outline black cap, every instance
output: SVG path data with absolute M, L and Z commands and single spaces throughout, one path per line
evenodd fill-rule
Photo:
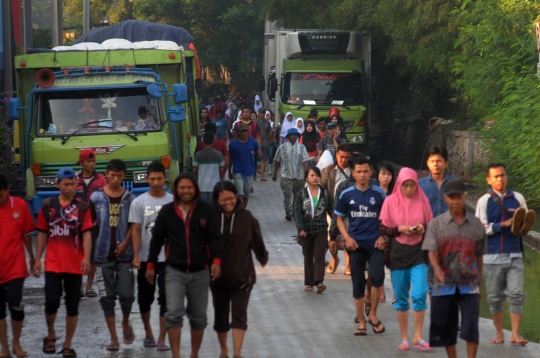
M 138 108 L 138 114 L 148 113 L 148 112 L 145 106 L 144 105 L 140 105 Z
M 461 194 L 466 193 L 466 189 L 465 185 L 463 181 L 459 179 L 453 179 L 448 181 L 445 185 L 444 190 L 444 194 L 446 195 Z

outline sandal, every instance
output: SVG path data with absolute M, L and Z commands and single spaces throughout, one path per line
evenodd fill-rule
M 264 182 L 269 181 L 265 178 L 261 178 L 260 181 L 262 182 Z
M 53 338 L 45 337 L 43 340 L 43 347 L 42 349 L 43 353 L 48 354 L 55 354 L 56 352 L 55 343 L 57 340 L 57 338 Z M 52 345 L 49 343 L 53 343 Z
M 86 297 L 91 298 L 96 297 L 98 296 L 96 292 L 92 289 L 89 289 L 86 293 Z
M 371 311 L 371 302 L 365 302 L 365 315 L 368 316 L 369 316 L 369 315 Z
M 143 343 L 144 347 L 149 348 L 155 347 L 157 346 L 156 342 L 154 338 L 150 339 L 146 339 L 146 337 L 143 341 Z
M 398 350 L 402 351 L 406 351 L 410 350 L 410 342 L 408 340 L 404 340 L 398 347 Z
M 527 345 L 529 342 L 528 340 L 521 338 L 518 340 L 510 340 L 510 344 L 517 344 L 523 346 Z
M 161 352 L 170 351 L 170 347 L 168 345 L 164 344 L 158 344 L 157 347 L 157 351 Z
M 372 324 L 373 332 L 376 334 L 381 334 L 385 332 L 386 330 L 385 326 L 384 326 L 380 320 L 375 324 L 369 319 L 368 318 L 368 322 L 371 326 Z M 382 324 L 382 328 L 380 331 L 376 331 L 375 329 L 380 327 Z
M 123 343 L 127 345 L 129 345 L 133 343 L 135 339 L 135 336 L 132 328 L 130 325 L 130 333 L 128 334 L 123 333 L 124 338 Z
M 333 274 L 334 273 L 335 273 L 340 262 L 340 261 L 338 258 L 335 263 L 335 266 L 333 266 L 329 264 L 327 268 L 327 273 Z
M 434 348 L 430 346 L 428 342 L 424 340 L 421 340 L 413 345 L 417 349 L 424 351 L 433 351 L 434 349 Z
M 367 334 L 366 328 L 358 328 L 354 333 L 355 336 L 366 336 Z
M 386 301 L 386 295 L 383 293 L 380 298 L 380 303 L 385 303 Z
M 307 285 L 304 287 L 304 291 L 313 291 L 313 287 L 309 285 Z
M 355 316 L 354 318 L 354 322 L 357 323 L 359 323 L 359 319 L 358 316 Z
M 317 294 L 319 294 L 323 293 L 326 289 L 326 285 L 325 285 L 322 283 L 321 283 L 317 285 Z
M 349 269 L 347 269 L 344 271 L 344 275 L 351 275 L 351 270 Z
M 64 348 L 58 353 L 63 355 L 61 356 L 63 357 L 77 357 L 77 355 L 74 349 L 70 348 Z
M 13 352 L 17 358 L 24 358 L 29 356 L 29 353 L 22 349 L 20 351 L 16 351 L 14 350 Z M 8 355 L 7 357 L 12 357 Z
M 119 349 L 119 344 L 110 344 L 106 346 L 106 350 L 109 351 L 118 351 Z
M 12 358 L 11 354 L 9 352 L 7 353 L 0 353 L 0 358 Z

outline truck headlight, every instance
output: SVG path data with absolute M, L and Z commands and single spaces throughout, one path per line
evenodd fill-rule
M 146 172 L 134 172 L 133 175 L 133 179 L 134 183 L 137 183 L 146 182 L 147 175 Z
M 355 136 L 349 139 L 349 142 L 352 143 L 360 143 L 364 141 L 364 139 L 362 135 L 357 135 L 359 136 Z

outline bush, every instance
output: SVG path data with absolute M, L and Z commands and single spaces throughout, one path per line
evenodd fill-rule
M 7 104 L 12 94 L 9 92 L 0 93 L 0 172 L 6 175 L 12 181 L 17 175 L 17 169 L 13 162 L 13 151 L 11 123 L 7 114 Z

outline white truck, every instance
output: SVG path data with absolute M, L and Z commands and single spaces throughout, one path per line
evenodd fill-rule
M 286 30 L 275 27 L 275 23 L 267 20 L 265 26 L 264 80 L 259 83 L 260 90 L 264 91 L 263 98 L 265 104 L 275 115 L 277 121 L 281 122 L 286 112 L 292 112 L 295 117 L 306 118 L 312 109 L 318 110 L 319 117 L 328 115 L 330 110 L 335 113 L 337 108 L 344 121 L 344 129 L 349 143 L 356 147 L 355 149 L 364 152 L 369 151 L 367 138 L 371 117 L 370 109 L 371 87 L 371 35 L 367 32 L 336 30 L 321 31 L 317 30 Z

